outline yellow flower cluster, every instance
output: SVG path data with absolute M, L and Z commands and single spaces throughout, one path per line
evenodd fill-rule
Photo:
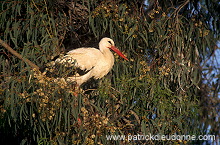
M 46 121 L 46 119 L 52 120 L 55 115 L 55 111 L 60 107 L 62 102 L 62 98 L 56 99 L 55 99 L 51 96 L 52 92 L 52 90 L 46 89 L 48 90 L 44 89 L 41 88 L 37 90 L 33 93 L 38 96 L 36 100 L 35 101 L 39 103 L 38 109 L 39 115 L 40 113 L 40 118 L 44 121 Z M 50 92 L 47 92 L 48 91 Z
M 141 74 L 139 76 L 139 80 L 141 80 L 145 77 L 146 77 L 148 71 L 149 73 L 150 69 L 150 65 L 149 67 L 146 61 L 142 61 L 140 62 L 141 66 Z
M 204 25 L 202 21 L 197 21 L 199 22 L 195 22 L 194 25 L 196 27 L 198 27 L 199 35 L 200 37 L 204 37 L 208 35 L 209 35 L 210 31 L 208 29 L 204 28 Z M 194 21 L 195 21 L 194 17 L 193 20 Z
M 92 12 L 92 16 L 93 18 L 99 16 L 100 14 L 104 14 L 104 17 L 109 17 L 111 15 L 117 17 L 118 17 L 118 5 L 114 4 L 106 3 L 104 3 L 102 4 L 95 8 L 96 9 Z
M 164 65 L 165 66 L 162 66 L 158 68 L 160 75 L 165 76 L 169 75 L 169 72 L 172 70 L 170 68 Z
M 210 31 L 206 29 L 205 30 L 199 29 L 199 35 L 200 37 L 204 37 L 208 35 L 209 35 Z
M 161 9 L 159 6 L 158 10 L 153 9 L 149 14 L 148 12 L 148 16 L 152 19 L 153 19 L 155 18 L 155 14 L 159 14 L 159 10 Z
M 104 129 L 108 123 L 109 119 L 105 116 L 104 116 L 97 114 L 89 114 L 89 113 L 84 106 L 83 108 L 82 106 L 81 111 L 83 114 L 83 119 L 84 123 L 83 126 L 85 126 L 87 128 L 94 128 L 94 126 L 98 129 L 97 132 L 97 133 L 101 133 L 101 132 L 104 126 Z
M 83 124 L 82 123 L 83 128 L 87 129 L 89 134 L 87 139 L 86 140 L 87 144 L 94 144 L 94 141 L 96 137 L 100 136 L 107 130 L 111 132 L 112 133 L 114 133 L 118 128 L 114 126 L 114 125 L 109 122 L 109 118 L 104 115 L 103 115 L 96 113 L 92 113 L 88 111 L 85 107 L 82 107 L 81 110 L 83 118 L 82 120 Z M 94 129 L 96 129 L 96 134 L 94 134 Z M 98 144 L 102 145 L 101 141 L 100 143 L 99 141 Z
M 92 18 L 98 17 L 100 14 L 103 18 L 104 15 L 105 18 L 109 17 L 113 20 L 121 22 L 125 22 L 125 16 L 129 14 L 130 9 L 127 8 L 129 7 L 125 4 L 120 5 L 121 9 L 124 9 L 123 13 L 120 13 L 119 8 L 119 7 L 116 3 L 108 2 L 103 2 L 102 4 L 95 8 L 95 9 L 92 13 Z
M 35 102 L 38 103 L 38 112 L 42 121 L 46 121 L 47 119 L 51 120 L 54 118 L 55 114 L 55 113 L 60 107 L 62 103 L 63 99 L 53 95 L 55 91 L 59 94 L 63 93 L 61 91 L 65 89 L 69 91 L 70 93 L 74 93 L 74 90 L 70 89 L 66 82 L 64 78 L 58 78 L 56 79 L 52 77 L 47 77 L 45 73 L 41 73 L 40 71 L 34 69 L 34 80 L 39 87 L 39 88 L 34 91 L 32 97 L 28 97 L 31 95 L 29 95 L 25 92 L 24 92 L 20 94 L 21 98 L 26 99 L 25 103 L 26 102 L 30 102 L 31 101 L 30 99 Z M 34 117 L 35 115 L 36 114 L 31 115 Z
M 31 101 L 30 94 L 28 94 L 25 90 L 24 92 L 19 94 L 20 98 L 24 99 L 26 103 L 27 102 L 30 102 Z

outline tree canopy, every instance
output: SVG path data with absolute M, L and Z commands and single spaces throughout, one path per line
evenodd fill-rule
M 219 118 L 219 75 L 219 60 L 214 52 L 219 51 L 220 17 L 220 3 L 216 0 L 187 0 L 181 1 L 167 0 L 163 1 L 155 0 L 128 0 L 107 0 L 103 1 L 99 0 L 28 0 L 24 1 L 20 0 L 14 1 L 9 0 L 0 2 L 1 9 L 0 14 L 0 69 L 0 143 L 5 144 L 123 144 L 188 144 L 192 143 L 199 144 L 205 142 L 209 144 L 211 139 L 203 140 L 147 140 L 109 139 L 109 135 L 134 135 L 174 135 L 216 135 L 216 143 L 220 133 Z M 55 76 L 48 76 L 38 70 L 39 68 L 48 67 L 50 63 L 56 56 L 65 54 L 68 50 L 86 46 L 93 47 L 98 47 L 98 41 L 105 36 L 113 39 L 116 45 L 130 60 L 124 61 L 115 56 L 115 63 L 112 71 L 106 76 L 91 85 L 84 85 L 76 97 L 73 87 L 54 82 Z M 59 68 L 55 75 L 65 77 L 70 70 Z

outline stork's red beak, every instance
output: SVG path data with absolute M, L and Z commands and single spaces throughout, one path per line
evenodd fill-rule
M 120 50 L 118 50 L 115 46 L 111 46 L 110 49 L 117 53 L 118 55 L 128 61 L 128 58 L 125 57 Z

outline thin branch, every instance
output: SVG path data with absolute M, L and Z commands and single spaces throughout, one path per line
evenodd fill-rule
M 186 0 L 183 4 L 179 6 L 176 12 L 178 14 L 181 9 L 190 2 L 190 0 Z
M 139 117 L 138 116 L 134 111 L 130 110 L 130 113 L 134 115 L 136 119 L 139 124 L 141 123 Z
M 175 9 L 174 12 L 172 12 L 170 16 L 173 16 L 175 19 L 175 16 L 177 20 L 178 18 L 178 17 L 180 10 L 190 2 L 190 0 L 187 0 L 181 4 L 178 8 L 173 8 Z
M 6 43 L 2 40 L 0 38 L 0 44 L 10 52 L 17 57 L 29 65 L 33 68 L 36 68 L 37 70 L 41 69 L 39 67 L 29 60 L 25 58 L 24 58 L 18 53 L 14 50 Z

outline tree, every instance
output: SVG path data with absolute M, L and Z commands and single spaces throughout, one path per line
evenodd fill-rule
M 174 135 L 195 135 L 212 134 L 219 137 L 219 122 L 218 118 L 219 110 L 218 105 L 219 81 L 209 81 L 220 75 L 218 66 L 207 64 L 207 60 L 214 57 L 219 37 L 219 9 L 220 5 L 216 0 L 208 1 L 200 0 L 190 1 L 148 1 L 149 5 L 144 5 L 145 1 L 126 1 L 122 0 L 118 1 L 111 0 L 101 1 L 67 1 L 59 0 L 53 1 L 47 0 L 25 1 L 1 1 L 0 37 L 2 46 L 0 59 L 2 63 L 0 67 L 1 72 L 0 99 L 1 116 L 0 123 L 2 143 L 9 142 L 16 144 L 126 144 L 138 144 L 201 143 L 205 141 L 175 140 L 153 140 L 137 139 L 137 135 Z M 73 88 L 60 82 L 54 82 L 54 76 L 48 76 L 37 69 L 45 66 L 49 67 L 51 59 L 73 47 L 90 46 L 105 36 L 111 37 L 119 48 L 125 52 L 130 61 L 126 62 L 117 58 L 112 73 L 97 82 L 95 86 L 84 86 L 84 90 L 75 97 Z M 6 44 L 22 56 L 22 61 L 6 49 Z M 125 135 L 126 139 L 110 140 L 108 135 Z M 60 68 L 55 74 L 64 77 L 68 74 Z M 35 65 L 30 65 L 29 60 Z M 12 141 L 11 136 L 16 139 Z

